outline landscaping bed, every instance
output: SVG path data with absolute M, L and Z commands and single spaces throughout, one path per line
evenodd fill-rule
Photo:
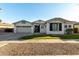
M 8 43 L 8 44 L 2 47 L 0 47 L 0 55 L 4 55 L 13 56 L 20 56 L 33 55 L 37 56 L 38 55 L 79 55 L 79 43 Z

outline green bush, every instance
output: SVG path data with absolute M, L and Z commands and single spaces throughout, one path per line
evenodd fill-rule
M 66 34 L 72 34 L 73 33 L 73 29 L 72 28 L 70 29 L 66 29 Z

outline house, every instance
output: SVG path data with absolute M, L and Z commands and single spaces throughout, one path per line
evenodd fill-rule
M 71 28 L 73 28 L 75 23 L 75 22 L 63 19 L 64 18 L 53 18 L 46 21 L 40 20 L 39 20 L 32 22 L 27 21 L 23 20 L 19 21 L 14 23 L 15 28 L 14 31 L 16 33 L 39 33 L 52 34 L 65 34 L 65 30 Z
M 0 33 L 3 32 L 13 32 L 14 30 L 14 25 L 12 24 L 4 23 L 0 22 Z
M 79 33 L 79 23 L 78 21 L 75 25 L 74 23 L 74 33 Z

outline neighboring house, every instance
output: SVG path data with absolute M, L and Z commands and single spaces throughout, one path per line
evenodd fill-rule
M 65 30 L 71 28 L 73 29 L 75 22 L 66 20 L 62 18 L 54 18 L 46 21 L 38 20 L 33 22 L 29 22 L 24 20 L 19 21 L 14 23 L 15 28 L 14 32 L 17 33 L 24 33 L 22 32 L 27 33 L 40 33 L 53 34 L 65 34 Z
M 13 32 L 14 30 L 14 25 L 12 24 L 4 23 L 0 22 L 0 32 Z
M 79 23 L 75 23 L 77 24 L 74 24 L 74 33 L 79 33 Z

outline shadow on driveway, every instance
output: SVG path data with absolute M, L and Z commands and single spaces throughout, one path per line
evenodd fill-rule
M 0 33 L 0 41 L 17 41 L 19 37 L 30 35 L 31 34 L 23 33 Z

